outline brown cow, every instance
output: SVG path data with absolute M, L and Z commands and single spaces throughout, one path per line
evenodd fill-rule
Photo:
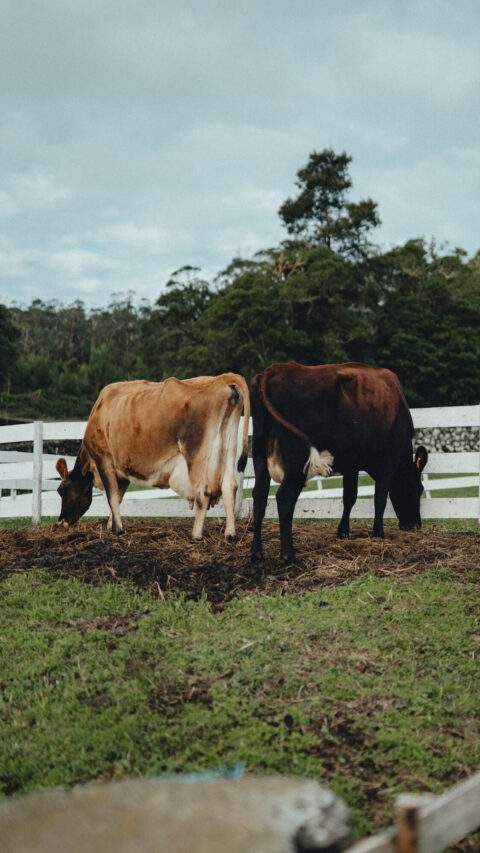
M 412 447 L 413 427 L 411 415 L 397 376 L 389 370 L 355 363 L 325 365 L 309 367 L 292 362 L 271 365 L 253 379 L 250 389 L 253 425 L 252 453 L 255 472 L 254 503 L 254 536 L 252 546 L 252 559 L 262 558 L 261 527 L 265 511 L 271 477 L 281 483 L 276 496 L 280 527 L 282 558 L 293 561 L 292 520 L 296 501 L 307 480 L 317 474 L 327 476 L 334 471 L 343 475 L 343 514 L 337 530 L 338 537 L 348 537 L 350 512 L 356 500 L 359 471 L 367 471 L 375 481 L 375 513 L 373 536 L 384 537 L 383 518 L 388 492 L 402 530 L 420 526 L 421 473 L 427 461 L 427 452 L 424 447 L 418 448 L 414 464 Z
M 245 410 L 242 450 L 237 466 L 239 472 L 245 469 L 248 450 L 248 423 L 250 411 L 248 387 L 243 377 L 231 372 L 214 377 L 203 376 L 185 380 L 171 378 L 159 383 L 143 381 L 119 382 L 106 386 L 101 392 L 91 412 L 80 449 L 72 471 L 68 472 L 65 458 L 58 459 L 56 467 L 62 479 L 58 491 L 62 500 L 59 524 L 69 525 L 75 523 L 91 505 L 93 486 L 105 489 L 110 508 L 109 528 L 115 533 L 122 533 L 119 505 L 130 482 L 152 487 L 171 488 L 195 506 L 193 539 L 201 539 L 206 512 L 223 496 L 226 515 L 225 539 L 232 540 L 235 536 L 234 504 L 237 487 L 235 476 L 235 463 L 239 422 L 243 406 Z

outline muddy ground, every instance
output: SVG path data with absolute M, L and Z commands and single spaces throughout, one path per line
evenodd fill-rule
M 70 530 L 51 526 L 0 529 L 0 579 L 11 573 L 27 573 L 36 568 L 48 570 L 53 576 L 75 577 L 83 582 L 97 585 L 128 578 L 134 586 L 160 599 L 170 592 L 180 592 L 188 599 L 198 599 L 204 592 L 214 610 L 221 610 L 233 597 L 262 592 L 269 594 L 297 594 L 342 584 L 367 572 L 390 578 L 412 576 L 427 570 L 449 569 L 461 580 L 476 574 L 480 580 L 480 536 L 476 533 L 452 533 L 443 531 L 431 525 L 411 534 L 387 527 L 385 540 L 373 539 L 366 528 L 353 524 L 350 540 L 336 540 L 336 525 L 294 523 L 297 564 L 285 566 L 280 559 L 278 523 L 265 521 L 263 531 L 265 560 L 252 566 L 249 553 L 252 536 L 251 521 L 241 521 L 237 524 L 238 538 L 234 544 L 223 541 L 223 523 L 207 519 L 202 543 L 193 543 L 191 539 L 192 520 L 141 520 L 125 519 L 125 533 L 118 538 L 107 532 L 104 521 L 87 521 Z M 351 762 L 357 767 L 359 787 L 374 810 L 380 786 L 368 754 L 359 762 L 364 743 L 355 739 L 339 713 L 336 730 L 330 729 L 333 774 L 337 764 L 340 747 L 336 742 L 337 735 L 344 751 L 347 747 L 346 734 L 350 740 Z M 458 853 L 479 853 L 480 837 L 477 833 L 452 848 Z M 322 746 L 322 763 L 328 769 L 328 742 Z M 447 786 L 456 782 L 455 778 L 444 781 Z
M 249 552 L 252 536 L 251 521 L 240 521 L 237 526 L 238 538 L 234 544 L 223 541 L 223 523 L 207 519 L 203 541 L 194 543 L 191 539 L 192 520 L 140 520 L 126 519 L 124 535 L 116 537 L 107 532 L 104 521 L 87 521 L 70 530 L 51 526 L 0 529 L 0 575 L 28 572 L 35 568 L 45 569 L 56 576 L 74 576 L 87 583 L 98 584 L 129 578 L 136 589 L 143 589 L 160 598 L 168 592 L 182 592 L 187 599 L 197 599 L 204 591 L 213 608 L 220 609 L 235 596 L 261 591 L 301 594 L 305 591 L 341 584 L 364 573 L 374 573 L 380 576 L 402 576 L 448 567 L 460 575 L 480 568 L 480 538 L 478 534 L 451 533 L 432 528 L 410 533 L 388 528 L 385 540 L 372 539 L 367 529 L 353 526 L 350 540 L 336 540 L 335 526 L 294 523 L 294 538 L 297 554 L 296 565 L 286 565 L 280 560 L 278 526 L 277 522 L 263 522 L 264 562 L 252 565 Z

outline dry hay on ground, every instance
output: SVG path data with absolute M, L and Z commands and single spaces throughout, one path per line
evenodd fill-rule
M 476 534 L 448 533 L 434 528 L 411 533 L 388 528 L 385 540 L 373 539 L 366 529 L 353 527 L 350 540 L 337 540 L 335 526 L 294 523 L 294 537 L 297 553 L 297 565 L 284 565 L 279 556 L 279 531 L 277 522 L 263 522 L 264 562 L 252 565 L 250 558 L 252 526 L 250 521 L 240 521 L 237 526 L 238 539 L 234 544 L 223 541 L 223 523 L 207 519 L 202 543 L 191 541 L 191 520 L 138 520 L 126 519 L 124 536 L 116 537 L 107 531 L 104 521 L 85 522 L 70 530 L 54 526 L 0 529 L 0 577 L 10 573 L 25 573 L 37 568 L 46 570 L 56 576 L 69 576 L 94 585 L 129 578 L 136 589 L 144 589 L 161 598 L 169 591 L 180 592 L 188 599 L 196 599 L 204 592 L 214 608 L 221 608 L 236 595 L 262 591 L 298 594 L 340 584 L 365 573 L 400 577 L 448 567 L 459 575 L 478 569 L 480 564 L 480 537 Z

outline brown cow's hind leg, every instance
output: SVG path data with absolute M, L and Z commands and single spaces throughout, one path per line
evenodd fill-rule
M 235 519 L 235 500 L 237 489 L 237 485 L 234 474 L 231 470 L 223 477 L 222 488 L 222 494 L 226 517 L 225 535 L 225 539 L 231 542 L 236 538 Z

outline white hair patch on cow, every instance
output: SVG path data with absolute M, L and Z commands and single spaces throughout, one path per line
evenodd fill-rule
M 275 482 L 280 483 L 283 481 L 285 474 L 284 463 L 280 451 L 277 439 L 272 437 L 269 437 L 267 449 L 267 465 L 270 476 Z
M 327 449 L 320 452 L 314 447 L 312 447 L 309 457 L 303 469 L 306 474 L 307 481 L 315 476 L 329 477 L 332 474 L 334 457 L 332 455 Z

